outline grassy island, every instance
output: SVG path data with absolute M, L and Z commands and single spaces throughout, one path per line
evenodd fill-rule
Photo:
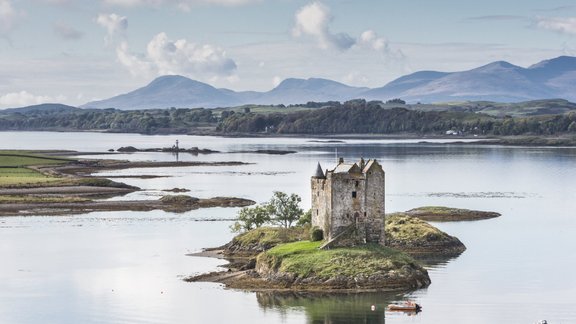
M 319 248 L 322 242 L 301 241 L 297 242 L 282 244 L 258 255 L 256 265 L 256 271 L 268 283 L 275 286 L 300 290 L 331 289 L 393 290 L 398 289 L 413 289 L 428 286 L 430 282 L 427 272 L 421 265 L 408 255 L 397 250 L 373 244 L 361 246 L 323 250 Z
M 236 236 L 227 244 L 221 247 L 207 250 L 194 255 L 201 256 L 223 257 L 231 262 L 226 266 L 229 270 L 203 274 L 186 278 L 190 282 L 202 281 L 223 283 L 228 287 L 255 291 L 272 290 L 307 291 L 357 291 L 410 290 L 428 286 L 430 282 L 427 271 L 417 260 L 454 258 L 467 249 L 458 239 L 443 232 L 423 220 L 404 213 L 395 213 L 386 215 L 385 228 L 386 246 L 374 244 L 326 249 L 320 249 L 324 241 L 309 241 L 310 233 L 310 226 L 298 226 L 290 228 L 272 227 L 261 227 L 249 230 Z M 444 209 L 445 215 L 456 209 Z
M 404 213 L 407 215 L 428 221 L 463 221 L 487 219 L 501 216 L 501 214 L 494 212 L 483 211 L 437 206 L 426 206 L 409 210 Z

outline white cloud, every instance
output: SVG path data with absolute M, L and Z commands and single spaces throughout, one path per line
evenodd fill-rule
M 367 47 L 376 51 L 383 51 L 388 46 L 387 43 L 386 39 L 382 37 L 378 37 L 378 35 L 372 30 L 367 30 L 362 33 L 359 40 L 358 44 Z
M 356 41 L 350 35 L 343 33 L 334 34 L 329 30 L 329 25 L 333 18 L 328 7 L 319 2 L 314 2 L 299 9 L 295 16 L 295 26 L 293 30 L 293 35 L 296 37 L 308 36 L 313 38 L 317 41 L 319 46 L 324 49 L 333 48 L 340 50 L 344 50 L 348 49 L 354 45 Z
M 0 0 L 0 33 L 7 33 L 11 31 L 15 26 L 19 18 L 20 14 L 13 8 L 11 0 Z
M 77 40 L 83 37 L 84 36 L 83 32 L 82 32 L 67 24 L 63 22 L 57 22 L 53 25 L 53 29 L 56 34 L 63 39 L 68 40 Z
M 576 35 L 576 17 L 537 17 L 536 20 L 536 26 L 540 28 L 565 34 Z
M 66 97 L 62 95 L 59 95 L 55 97 L 47 96 L 40 96 L 34 95 L 26 91 L 21 91 L 19 92 L 14 92 L 5 94 L 0 97 L 0 105 L 6 107 L 18 107 L 38 104 L 52 102 L 61 102 L 66 100 Z
M 128 43 L 124 41 L 117 46 L 116 53 L 119 62 L 134 76 L 142 76 L 148 78 L 154 75 L 154 69 L 152 63 L 144 59 L 130 53 Z
M 404 53 L 399 49 L 394 49 L 384 37 L 380 37 L 375 31 L 371 30 L 365 30 L 360 36 L 356 44 L 357 47 L 365 48 L 383 54 L 387 60 L 401 60 L 405 59 Z
M 120 16 L 116 14 L 112 13 L 113 14 L 99 14 L 96 20 L 98 24 L 106 29 L 108 35 L 105 39 L 107 43 L 111 42 L 114 38 L 123 36 L 126 31 L 128 27 L 128 19 L 124 16 Z
M 123 65 L 134 75 L 148 76 L 153 75 L 179 74 L 197 78 L 212 78 L 224 76 L 228 77 L 232 76 L 237 67 L 235 61 L 229 58 L 224 50 L 216 46 L 207 44 L 203 45 L 193 43 L 183 39 L 174 41 L 169 39 L 165 33 L 159 33 L 148 43 L 145 55 L 139 56 L 131 54 L 127 43 L 123 41 L 117 49 L 117 55 L 119 62 Z

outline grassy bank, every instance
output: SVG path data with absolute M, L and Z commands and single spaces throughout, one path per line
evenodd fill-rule
M 409 256 L 399 251 L 378 245 L 372 245 L 324 250 L 318 249 L 323 242 L 303 241 L 279 245 L 262 254 L 258 258 L 258 262 L 266 261 L 282 272 L 293 273 L 300 277 L 308 277 L 312 275 L 320 279 L 327 279 L 339 276 L 355 277 L 360 276 L 370 276 L 384 272 L 401 269 L 405 266 L 418 267 L 417 263 Z

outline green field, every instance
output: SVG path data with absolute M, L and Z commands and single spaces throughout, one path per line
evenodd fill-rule
M 59 181 L 60 178 L 49 176 L 35 170 L 27 168 L 31 166 L 46 165 L 66 163 L 69 160 L 56 158 L 28 152 L 18 151 L 0 151 L 0 186 L 12 186 L 38 184 Z

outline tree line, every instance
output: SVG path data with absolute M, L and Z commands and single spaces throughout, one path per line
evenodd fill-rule
M 190 128 L 207 125 L 214 125 L 219 121 L 210 109 L 201 109 L 172 108 L 167 109 L 133 110 L 129 111 L 113 109 L 78 109 L 62 111 L 56 111 L 49 113 L 40 111 L 26 112 L 0 112 L 0 130 L 51 130 L 55 129 L 70 130 L 104 130 L 116 132 L 139 133 L 187 133 Z
M 317 103 L 308 103 L 313 109 L 290 112 L 289 107 L 276 106 L 273 112 L 263 113 L 252 112 L 248 109 L 243 112 L 235 112 L 231 110 L 222 110 L 178 108 L 142 110 L 92 109 L 72 109 L 61 111 L 20 111 L 0 112 L 0 130 L 104 130 L 112 132 L 155 134 L 167 134 L 190 133 L 201 126 L 217 134 L 242 133 L 299 134 L 395 134 L 408 133 L 421 135 L 454 133 L 466 135 L 555 135 L 576 133 L 576 113 L 521 117 L 496 117 L 468 111 L 422 111 L 395 106 L 387 107 L 380 102 L 357 99 L 343 103 L 332 101 Z
M 386 108 L 374 103 L 355 103 L 284 114 L 280 113 L 260 114 L 249 113 L 243 114 L 230 114 L 220 121 L 218 130 L 224 133 L 254 133 L 261 132 L 281 134 L 389 134 L 410 133 L 423 135 L 428 134 L 445 134 L 448 130 L 459 134 L 482 135 L 555 135 L 571 133 L 576 133 L 576 113 L 557 115 L 521 117 L 516 118 L 506 117 L 496 117 L 478 113 L 458 111 L 426 111 L 410 110 L 402 107 Z

